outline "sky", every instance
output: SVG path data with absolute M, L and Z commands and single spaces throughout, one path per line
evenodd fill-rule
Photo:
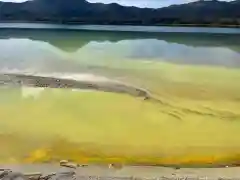
M 150 7 L 155 8 L 167 6 L 174 4 L 181 4 L 194 1 L 195 0 L 86 0 L 90 2 L 95 2 L 110 3 L 115 2 L 124 5 L 131 6 L 146 7 Z M 13 2 L 18 2 L 27 1 L 25 0 L 0 0 L 0 1 Z

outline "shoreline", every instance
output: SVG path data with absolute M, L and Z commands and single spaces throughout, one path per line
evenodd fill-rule
M 37 24 L 45 24 L 64 25 L 70 25 L 68 26 L 75 25 L 86 25 L 101 26 L 105 26 L 103 25 L 110 26 L 138 26 L 149 27 L 153 26 L 158 27 L 198 27 L 217 28 L 240 28 L 240 24 L 232 24 L 228 25 L 220 24 L 219 25 L 213 24 L 142 24 L 126 23 L 120 24 L 102 23 L 96 23 L 78 22 L 70 22 L 72 21 L 67 22 L 63 22 L 47 21 L 23 21 L 13 20 L 11 21 L 0 21 L 0 24 L 8 23 L 12 24 L 16 23 L 20 23 Z
M 120 169 L 116 168 L 110 168 L 106 165 L 107 166 L 101 165 L 88 165 L 83 167 L 79 167 L 75 169 L 70 168 L 62 167 L 56 164 L 20 164 L 18 165 L 1 165 L 1 168 L 6 168 L 10 169 L 15 172 L 19 172 L 29 174 L 33 172 L 35 173 L 38 172 L 44 175 L 46 175 L 50 173 L 55 172 L 60 175 L 64 172 L 76 172 L 77 179 L 85 180 L 86 179 L 94 179 L 98 180 L 102 179 L 104 180 L 108 179 L 121 180 L 160 180 L 158 179 L 169 180 L 220 180 L 240 179 L 240 167 L 218 168 L 185 168 L 177 169 L 165 167 L 159 167 L 137 166 L 124 166 Z
M 181 34 L 187 33 L 191 33 L 195 34 L 199 33 L 208 34 L 240 34 L 240 26 L 238 27 L 210 27 L 192 26 L 188 26 L 180 25 L 182 26 L 162 25 L 163 26 L 155 25 L 148 26 L 142 25 L 114 25 L 106 24 L 102 25 L 98 24 L 64 24 L 56 23 L 34 22 L 0 22 L 0 30 L 9 29 L 15 29 L 36 30 L 34 29 L 41 30 L 56 30 L 79 31 L 89 31 L 122 32 L 127 32 L 150 33 L 183 33 Z

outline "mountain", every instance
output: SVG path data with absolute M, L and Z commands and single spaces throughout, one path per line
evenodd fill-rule
M 147 8 L 129 7 L 122 6 L 116 3 L 109 4 L 97 3 L 90 3 L 85 0 L 34 0 L 21 3 L 0 2 L 0 21 L 16 21 L 39 22 L 70 23 L 97 24 L 128 24 L 147 25 L 170 24 L 203 24 L 210 25 L 208 24 L 217 25 L 240 25 L 240 0 L 237 0 L 229 2 L 213 0 L 202 0 L 190 3 L 179 5 L 174 5 L 167 7 L 156 9 Z
M 225 19 L 226 20 L 230 18 L 232 19 L 239 20 L 240 16 L 240 7 L 239 0 L 231 2 L 220 1 L 214 0 L 210 0 L 212 1 L 198 1 L 182 5 L 175 5 L 160 9 L 159 12 L 160 12 L 159 16 L 166 18 L 179 18 L 180 20 L 193 22 L 191 21 L 204 22 L 217 22 Z

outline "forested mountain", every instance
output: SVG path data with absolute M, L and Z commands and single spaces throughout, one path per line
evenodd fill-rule
M 0 21 L 16 21 L 39 22 L 70 23 L 97 24 L 127 24 L 148 25 L 171 24 L 185 24 L 220 25 L 240 25 L 240 0 L 237 0 L 229 2 L 213 0 L 202 0 L 190 3 L 179 5 L 174 5 L 167 7 L 156 9 L 147 8 L 129 7 L 124 6 L 114 3 L 110 4 L 96 3 L 90 3 L 84 0 L 34 0 L 21 3 L 0 2 Z

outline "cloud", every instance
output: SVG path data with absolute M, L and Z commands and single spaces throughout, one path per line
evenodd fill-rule
M 18 2 L 16 3 L 20 2 L 23 2 L 27 0 L 0 0 L 0 1 L 9 2 Z
M 114 3 L 112 2 L 118 3 L 122 5 L 131 6 L 148 7 L 157 8 L 167 6 L 174 4 L 181 4 L 189 2 L 192 2 L 196 0 L 87 0 L 90 2 L 95 2 L 110 3 Z M 13 2 L 22 2 L 27 0 L 0 0 L 0 1 Z
M 115 2 L 123 5 L 132 6 L 147 7 L 151 7 L 156 8 L 166 6 L 173 4 L 180 4 L 193 1 L 194 0 L 89 0 L 89 2 L 99 2 L 110 3 Z

